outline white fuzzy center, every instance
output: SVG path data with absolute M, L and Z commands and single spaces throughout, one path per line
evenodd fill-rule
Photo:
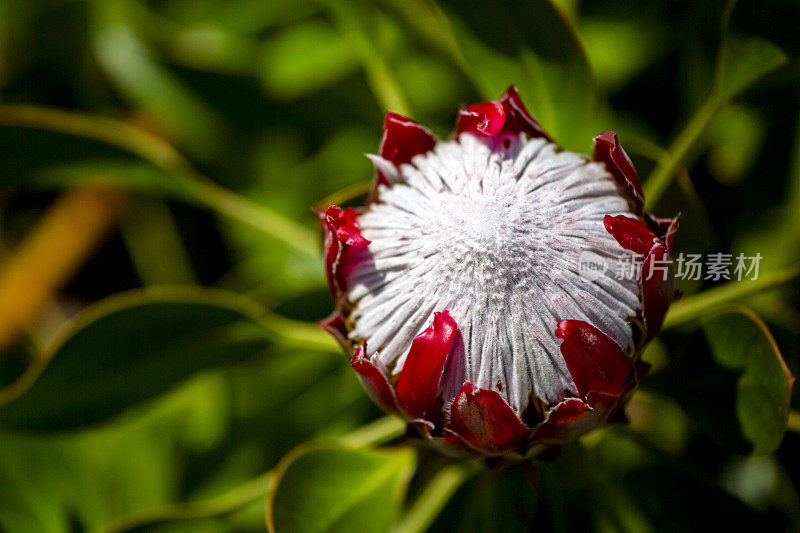
M 613 266 L 625 252 L 603 226 L 603 215 L 630 214 L 612 179 L 603 166 L 571 152 L 556 152 L 556 146 L 541 139 L 512 139 L 509 147 L 493 151 L 470 134 L 463 134 L 458 141 L 440 142 L 434 151 L 414 158 L 413 165 L 403 165 L 399 170 L 382 160 L 376 162 L 395 183 L 380 190 L 379 199 L 358 220 L 362 233 L 368 240 L 372 260 L 360 264 L 352 274 L 348 299 L 353 305 L 351 339 L 366 339 L 372 361 L 399 373 L 414 337 L 430 325 L 435 311 L 449 310 L 458 325 L 463 349 L 456 350 L 445 385 L 446 400 L 452 399 L 464 381 L 498 391 L 518 414 L 528 406 L 531 395 L 551 404 L 576 391 L 553 333 L 560 319 L 582 319 L 601 329 L 629 351 L 632 345 L 632 330 L 627 321 L 640 305 L 640 290 L 635 279 L 619 279 Z M 608 261 L 609 269 L 597 277 L 578 268 L 579 255 L 590 252 Z

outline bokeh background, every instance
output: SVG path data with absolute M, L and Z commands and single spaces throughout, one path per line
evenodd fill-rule
M 680 531 L 728 527 L 800 530 L 799 417 L 789 410 L 789 372 L 797 374 L 800 328 L 797 283 L 800 237 L 800 3 L 790 0 L 479 2 L 404 0 L 1 0 L 0 5 L 0 530 L 12 532 L 131 531 L 262 531 L 269 511 L 278 531 L 385 531 L 398 520 L 404 531 Z M 337 346 L 313 325 L 330 311 L 312 205 L 357 203 L 368 189 L 373 169 L 364 154 L 376 152 L 385 110 L 407 114 L 446 138 L 461 106 L 498 97 L 513 82 L 541 124 L 567 149 L 589 153 L 594 134 L 614 129 L 637 166 L 656 215 L 682 213 L 677 252 L 762 254 L 759 280 L 736 285 L 710 281 L 680 282 L 685 295 L 645 357 L 655 367 L 628 409 L 632 424 L 590 434 L 545 463 L 498 470 L 458 470 L 434 453 L 397 444 L 400 428 L 371 405 Z M 311 444 L 283 460 L 277 478 L 270 472 L 301 443 L 338 440 L 362 451 Z M 265 511 L 269 491 L 278 507 Z

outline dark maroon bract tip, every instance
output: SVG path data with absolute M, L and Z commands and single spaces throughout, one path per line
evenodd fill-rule
M 633 366 L 630 358 L 617 343 L 593 325 L 581 320 L 561 320 L 555 331 L 555 335 L 563 341 L 560 348 L 568 369 L 581 396 L 585 398 L 591 391 L 614 395 L 619 393 L 632 376 Z
M 452 403 L 450 414 L 449 428 L 466 442 L 473 446 L 492 450 L 512 447 L 530 433 L 530 429 L 524 425 L 497 392 L 478 388 L 471 383 L 467 382 L 462 387 Z
M 486 137 L 507 137 L 508 134 L 517 135 L 524 133 L 533 138 L 551 139 L 538 122 L 527 110 L 521 100 L 517 88 L 511 85 L 499 100 L 479 103 L 468 106 L 460 112 L 455 131 L 456 135 L 467 132 Z
M 396 392 L 399 405 L 414 418 L 423 418 L 430 414 L 438 398 L 447 360 L 457 336 L 457 326 L 448 311 L 434 313 L 433 323 L 414 339 L 397 383 Z
M 606 215 L 604 218 L 604 225 L 607 231 L 611 234 L 624 249 L 632 251 L 637 254 L 646 255 L 658 241 L 658 239 L 651 229 L 637 219 L 622 215 L 614 216 Z
M 631 204 L 632 210 L 638 215 L 642 214 L 644 199 L 639 177 L 631 161 L 621 146 L 614 132 L 607 131 L 594 138 L 595 144 L 593 154 L 593 160 L 604 163 L 614 178 L 620 190 L 626 197 Z

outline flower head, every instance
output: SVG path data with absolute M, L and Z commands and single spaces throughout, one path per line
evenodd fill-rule
M 619 417 L 644 368 L 638 358 L 644 344 L 658 331 L 674 294 L 670 255 L 677 219 L 658 219 L 644 213 L 642 191 L 637 173 L 612 132 L 596 136 L 593 158 L 561 150 L 526 109 L 512 85 L 499 101 L 470 105 L 461 111 L 452 140 L 437 140 L 429 130 L 407 118 L 387 112 L 379 154 L 371 157 L 376 169 L 375 186 L 364 209 L 331 207 L 318 215 L 325 232 L 325 261 L 336 311 L 322 323 L 352 355 L 351 363 L 373 399 L 385 410 L 403 416 L 417 433 L 446 452 L 517 458 L 530 457 Z M 630 276 L 620 276 L 615 264 L 626 259 L 637 267 Z

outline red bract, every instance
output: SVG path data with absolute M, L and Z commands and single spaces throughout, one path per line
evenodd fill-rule
M 424 127 L 405 117 L 387 112 L 378 156 L 370 156 L 376 167 L 375 186 L 364 209 L 331 207 L 317 215 L 325 232 L 325 265 L 336 311 L 321 323 L 351 354 L 351 365 L 378 406 L 407 420 L 410 429 L 446 453 L 518 460 L 531 457 L 604 424 L 624 419 L 622 411 L 645 366 L 638 360 L 644 344 L 656 334 L 675 295 L 670 255 L 678 219 L 660 219 L 643 212 L 644 200 L 638 174 L 612 131 L 596 136 L 593 159 L 559 149 L 525 107 L 513 86 L 498 101 L 473 104 L 460 111 L 453 139 L 439 141 Z

